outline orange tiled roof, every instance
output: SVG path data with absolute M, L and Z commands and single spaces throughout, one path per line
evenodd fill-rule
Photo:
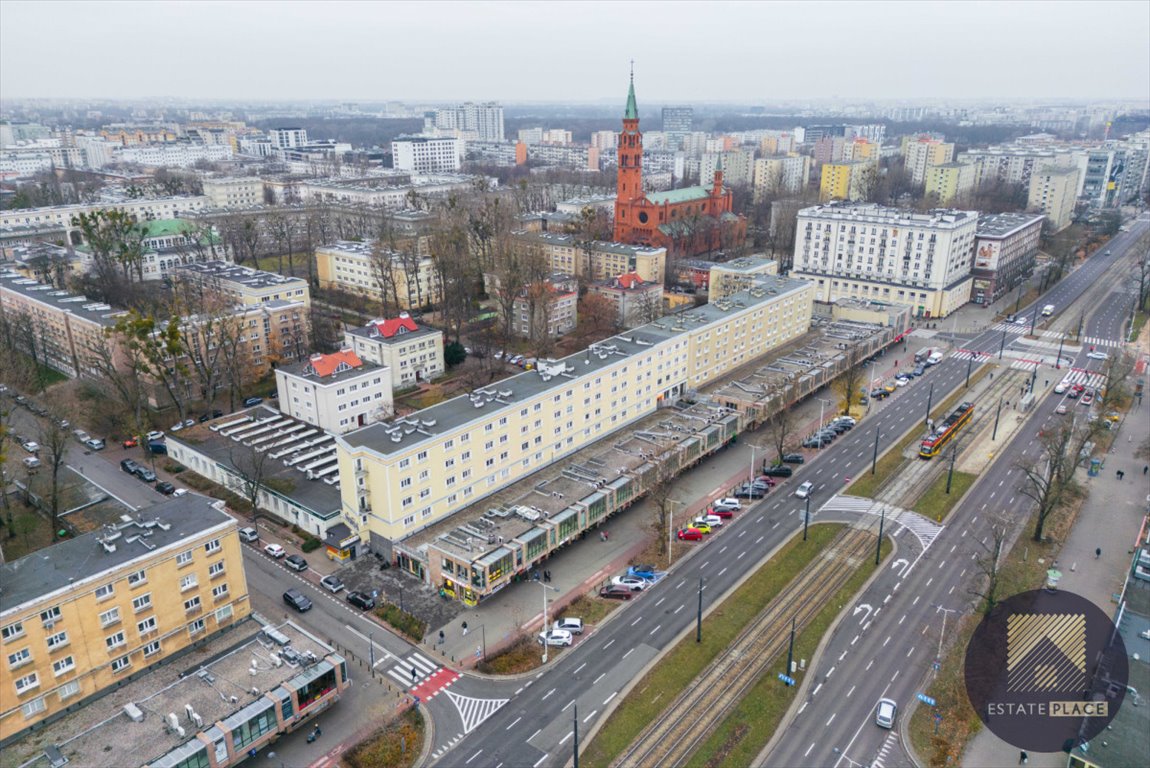
M 354 369 L 362 366 L 364 362 L 351 350 L 343 350 L 336 353 L 325 355 L 320 354 L 314 355 L 309 359 L 309 365 L 318 377 L 327 377 L 336 372 L 342 364 Z
M 402 313 L 399 317 L 385 320 L 381 322 L 374 322 L 381 336 L 385 338 L 392 338 L 402 331 L 414 332 L 420 329 L 415 321 L 406 313 Z
M 621 275 L 616 279 L 620 287 L 627 289 L 631 289 L 644 283 L 641 277 L 636 273 L 632 272 Z

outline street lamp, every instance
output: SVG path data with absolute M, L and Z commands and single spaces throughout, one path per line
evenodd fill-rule
M 675 499 L 667 499 L 668 507 L 667 513 L 668 543 L 667 551 L 668 565 L 669 569 L 671 565 L 673 539 L 673 507 L 669 505 L 683 505 L 682 501 Z
M 748 443 L 751 449 L 751 454 L 750 473 L 748 481 L 752 483 L 756 475 L 755 451 L 757 450 L 765 452 L 769 450 L 769 447 L 763 446 L 758 446 Z
M 536 582 L 543 590 L 543 644 L 542 663 L 546 664 L 548 660 L 548 652 L 549 648 L 548 641 L 548 613 L 547 590 L 559 592 L 559 589 L 548 585 L 541 581 Z
M 824 410 L 825 406 L 830 405 L 832 401 L 828 399 L 818 398 L 820 403 L 820 412 L 819 429 L 821 430 L 824 425 Z M 821 437 L 818 441 L 818 446 L 816 450 L 821 452 L 822 442 L 823 444 Z

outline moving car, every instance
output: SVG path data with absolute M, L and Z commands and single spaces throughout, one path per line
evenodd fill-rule
M 813 482 L 808 481 L 801 484 L 796 490 L 794 494 L 796 497 L 805 499 L 811 495 L 813 491 Z
M 157 483 L 155 487 L 156 491 L 164 495 L 173 495 L 176 489 L 172 483 L 165 481 Z
M 286 552 L 282 546 L 274 543 L 272 543 L 265 545 L 264 552 L 271 557 L 277 559 L 284 557 Z
M 624 586 L 634 591 L 641 591 L 647 588 L 649 584 L 646 580 L 635 577 L 622 576 L 612 578 L 612 585 Z
M 1062 403 L 1055 409 L 1055 413 L 1059 415 L 1066 415 L 1069 410 L 1066 404 Z
M 294 571 L 301 572 L 308 569 L 308 565 L 305 559 L 301 556 L 297 554 L 293 554 L 286 557 L 285 561 L 285 565 Z
M 1063 394 L 1068 390 L 1069 384 L 1064 380 L 1057 384 L 1053 390 L 1055 394 Z
M 599 596 L 605 598 L 611 599 L 630 600 L 633 594 L 632 590 L 628 588 L 615 585 L 611 585 L 599 589 Z
M 371 595 L 367 593 L 359 591 L 349 591 L 346 597 L 348 603 L 360 609 L 365 611 L 374 609 L 375 605 L 375 601 Z
M 334 575 L 329 575 L 322 578 L 320 583 L 323 588 L 334 594 L 337 594 L 345 588 L 343 583 L 339 577 Z
M 1088 359 L 1099 360 L 1108 360 L 1109 357 L 1107 353 L 1096 351 L 1092 351 L 1087 354 Z
M 1071 399 L 1077 399 L 1085 390 L 1084 385 L 1078 384 L 1073 385 L 1067 393 L 1067 397 Z
M 895 701 L 887 698 L 880 698 L 876 706 L 876 724 L 883 728 L 892 729 L 897 715 L 897 705 Z
M 573 643 L 573 637 L 571 633 L 564 630 L 553 629 L 549 631 L 541 633 L 538 638 L 540 643 L 550 646 L 571 646 Z
M 311 609 L 313 605 L 309 598 L 304 595 L 298 590 L 293 588 L 288 590 L 283 593 L 283 598 L 284 602 L 299 612 L 305 612 Z
M 553 626 L 554 630 L 566 631 L 570 634 L 581 635 L 584 631 L 584 626 L 582 618 L 566 617 L 556 621 Z
M 677 538 L 682 541 L 697 541 L 703 539 L 703 534 L 699 529 L 687 527 L 676 532 Z

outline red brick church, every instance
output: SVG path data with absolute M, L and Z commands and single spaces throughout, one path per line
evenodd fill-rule
M 681 257 L 693 257 L 713 251 L 733 248 L 742 244 L 746 235 L 746 218 L 732 214 L 732 192 L 724 189 L 721 160 L 715 171 L 712 187 L 696 186 L 659 192 L 644 193 L 642 182 L 643 148 L 632 74 L 621 134 L 617 144 L 618 167 L 614 231 L 614 240 L 628 244 L 666 247 L 669 253 Z

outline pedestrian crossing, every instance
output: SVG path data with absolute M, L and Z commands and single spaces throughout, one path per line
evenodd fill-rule
M 401 659 L 397 659 L 397 663 L 387 670 L 387 674 L 404 687 L 413 687 L 421 681 L 429 678 L 439 669 L 438 665 L 417 652 L 413 652 Z
M 997 332 L 1001 332 L 1005 331 L 1009 333 L 1023 334 L 1028 332 L 1030 328 L 1029 323 L 1025 324 L 1008 323 L 1004 321 L 996 324 L 989 329 L 992 331 Z
M 1062 383 L 1068 385 L 1073 385 L 1080 384 L 1089 388 L 1100 388 L 1105 384 L 1106 378 L 1104 374 L 1083 369 L 1074 368 L 1062 379 Z
M 911 532 L 921 542 L 924 552 L 943 529 L 943 526 L 915 512 L 886 504 L 868 498 L 837 494 L 820 507 L 819 511 L 836 512 L 850 512 L 878 516 L 884 514 L 887 520 L 896 523 Z
M 871 764 L 872 768 L 884 768 L 884 761 L 887 757 L 897 741 L 897 732 L 892 729 L 883 743 L 877 755 Z
M 1122 346 L 1122 342 L 1090 336 L 1083 337 L 1083 343 L 1093 346 L 1098 346 L 1114 348 Z
M 964 349 L 960 349 L 951 354 L 952 359 L 961 360 L 973 360 L 977 361 L 990 359 L 992 355 L 986 352 L 980 352 Z
M 464 734 L 469 733 L 481 724 L 505 704 L 509 699 L 493 699 L 479 698 L 458 694 L 448 690 L 447 694 L 459 713 L 463 724 Z
M 1016 359 L 1011 363 L 1011 368 L 1028 372 L 1032 372 L 1036 370 L 1042 362 L 1038 361 L 1023 359 Z

